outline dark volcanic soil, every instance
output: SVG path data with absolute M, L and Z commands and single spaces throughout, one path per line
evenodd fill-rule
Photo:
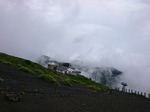
M 0 82 L 0 112 L 150 112 L 150 99 L 146 99 L 146 98 L 125 93 L 117 91 L 112 91 L 112 93 L 106 92 L 94 92 L 91 90 L 82 85 L 73 85 L 73 87 L 63 86 L 59 86 L 52 84 L 46 82 L 40 79 L 38 79 L 38 76 L 31 75 L 23 72 L 16 68 L 10 66 L 4 65 L 0 63 L 0 76 L 5 80 L 2 82 Z M 9 101 L 5 96 L 6 93 L 12 93 L 13 91 L 13 94 L 23 93 L 21 96 L 21 100 L 16 102 Z

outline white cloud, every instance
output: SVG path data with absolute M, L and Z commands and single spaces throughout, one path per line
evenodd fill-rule
M 142 90 L 149 91 L 148 89 L 149 81 L 150 77 L 148 75 L 150 71 L 149 64 L 150 63 L 149 58 L 150 58 L 149 54 L 150 42 L 149 40 L 150 36 L 149 32 L 150 26 L 150 13 L 149 15 L 150 7 L 150 3 L 146 0 L 68 0 L 56 0 L 58 1 L 50 0 L 0 0 L 0 45 L 0 51 L 13 54 L 19 56 L 32 59 L 42 54 L 46 54 L 55 59 L 64 60 L 68 61 L 77 59 L 83 61 L 91 63 L 94 66 L 111 66 L 116 67 L 124 72 L 123 79 L 128 81 L 131 87 L 135 87 L 135 85 L 138 85 L 137 89 L 145 88 Z

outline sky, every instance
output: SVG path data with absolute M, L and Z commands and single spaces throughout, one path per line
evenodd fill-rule
M 70 62 L 76 60 L 80 61 L 90 66 L 107 67 L 113 67 L 118 69 L 124 73 L 121 78 L 121 80 L 127 82 L 130 88 L 141 91 L 150 93 L 150 24 L 150 0 L 0 0 L 0 52 L 4 52 L 13 55 L 29 59 L 34 61 L 41 55 L 47 55 L 54 59 L 62 61 L 66 61 Z

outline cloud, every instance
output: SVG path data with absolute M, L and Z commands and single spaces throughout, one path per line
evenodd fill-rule
M 149 15 L 150 7 L 150 3 L 146 0 L 68 0 L 23 0 L 0 0 L 0 51 L 26 58 L 34 60 L 42 54 L 48 55 L 52 58 L 59 60 L 69 61 L 78 60 L 85 62 L 94 66 L 110 66 L 115 67 L 119 69 L 124 72 L 122 79 L 128 82 L 130 87 L 138 89 L 144 91 L 150 92 L 148 85 L 150 84 L 150 78 L 149 74 L 150 70 L 149 60 L 150 56 L 149 50 L 150 46 L 150 35 L 149 31 L 150 27 L 150 13 Z

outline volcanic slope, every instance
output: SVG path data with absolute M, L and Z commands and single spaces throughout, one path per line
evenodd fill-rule
M 150 100 L 144 97 L 133 94 L 129 94 L 109 89 L 109 88 L 95 82 L 83 76 L 63 75 L 62 74 L 52 70 L 49 70 L 29 60 L 19 58 L 2 53 L 0 53 L 0 112 L 56 112 L 60 112 L 58 111 L 65 112 L 150 112 Z M 19 94 L 19 101 L 10 99 L 10 98 L 5 96 L 10 95 L 14 96 Z

